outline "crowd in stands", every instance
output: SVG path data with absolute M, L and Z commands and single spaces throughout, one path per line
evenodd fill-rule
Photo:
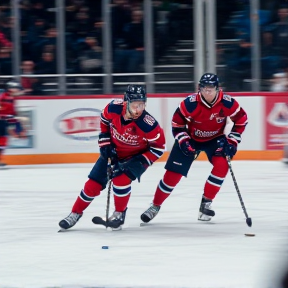
M 21 73 L 28 76 L 22 78 L 22 84 L 28 94 L 43 94 L 43 88 L 51 79 L 51 74 L 57 74 L 57 35 L 62 32 L 57 30 L 55 1 L 47 0 L 21 0 L 20 4 L 21 66 Z M 66 53 L 65 58 L 67 74 L 103 74 L 103 34 L 102 1 L 76 0 L 65 0 L 65 18 L 66 23 L 65 32 Z M 230 0 L 217 1 L 217 39 L 237 39 L 234 45 L 225 50 L 217 46 L 218 64 L 224 64 L 227 72 L 223 75 L 227 86 L 232 83 L 231 91 L 243 90 L 243 79 L 251 79 L 251 39 L 249 0 L 234 0 L 234 5 L 230 5 Z M 144 19 L 143 0 L 112 0 L 111 4 L 113 67 L 113 73 L 131 73 L 144 72 Z M 261 27 L 261 66 L 262 78 L 271 81 L 274 85 L 279 79 L 279 73 L 288 79 L 288 2 L 284 0 L 266 0 L 261 2 L 259 14 Z M 192 0 L 181 1 L 153 0 L 154 51 L 155 63 L 164 55 L 166 50 L 179 39 L 193 39 L 192 15 L 191 10 L 181 9 L 189 4 L 192 8 Z M 12 54 L 13 48 L 12 33 L 14 22 L 10 5 L 10 0 L 1 0 L 0 9 L 0 75 L 12 75 Z M 103 80 L 99 77 L 93 80 L 94 84 Z M 50 75 L 46 77 L 36 77 L 41 74 Z M 85 76 L 83 81 L 88 82 Z M 284 88 L 288 89 L 285 83 Z
M 260 9 L 258 12 L 260 27 L 260 62 L 262 82 L 267 83 L 267 90 L 275 90 L 283 89 L 282 91 L 288 91 L 288 54 L 287 50 L 288 44 L 288 2 L 284 0 L 274 1 L 260 1 Z M 232 83 L 233 87 L 228 87 L 237 91 L 241 91 L 245 90 L 245 80 L 251 79 L 252 50 L 251 33 L 250 1 L 242 1 L 240 8 L 231 15 L 229 20 L 224 27 L 223 31 L 228 38 L 233 38 L 238 40 L 234 46 L 225 51 L 220 51 L 222 61 L 227 67 L 225 76 L 227 83 Z M 283 85 L 279 85 L 279 78 L 284 78 L 280 81 Z M 275 89 L 275 82 L 277 84 Z

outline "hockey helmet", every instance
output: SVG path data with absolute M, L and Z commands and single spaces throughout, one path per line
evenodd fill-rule
M 205 87 L 215 87 L 217 90 L 219 86 L 219 80 L 217 75 L 212 73 L 204 73 L 200 79 L 199 84 L 199 89 Z
M 12 89 L 16 89 L 23 90 L 23 88 L 21 84 L 16 80 L 11 80 L 7 82 L 5 86 L 6 86 L 6 90 Z
M 141 101 L 146 102 L 147 100 L 146 91 L 144 86 L 133 84 L 129 84 L 126 91 L 124 94 L 124 101 L 132 102 L 137 101 Z

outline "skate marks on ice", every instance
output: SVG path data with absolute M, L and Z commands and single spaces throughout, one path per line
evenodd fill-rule
M 232 181 L 228 175 L 220 192 L 212 205 L 216 213 L 211 222 L 201 222 L 197 220 L 203 186 L 211 170 L 209 163 L 196 162 L 189 174 L 188 178 L 183 178 L 170 197 L 166 200 L 159 213 L 150 223 L 140 227 L 140 215 L 150 206 L 156 186 L 164 172 L 164 164 L 155 163 L 148 169 L 140 183 L 133 183 L 129 207 L 122 231 L 110 231 L 103 226 L 96 226 L 91 221 L 95 215 L 105 215 L 106 190 L 87 208 L 79 222 L 65 233 L 58 233 L 58 223 L 70 210 L 81 188 L 90 168 L 38 169 L 10 169 L 5 172 L 5 177 L 0 177 L 0 190 L 1 194 L 0 209 L 1 244 L 0 255 L 0 287 L 27 287 L 31 288 L 76 286 L 85 287 L 166 287 L 198 287 L 269 288 L 265 275 L 272 281 L 274 276 L 273 271 L 279 268 L 278 260 L 283 257 L 287 258 L 287 214 L 285 206 L 288 201 L 286 177 L 278 176 L 288 172 L 279 163 L 271 162 L 246 163 L 235 161 L 233 167 L 247 209 L 253 220 L 253 230 L 248 228 Z M 257 237 L 245 237 L 244 233 L 255 233 Z M 111 266 L 117 264 L 111 278 Z M 203 278 L 203 271 L 210 276 Z M 107 245 L 110 249 L 101 249 Z M 273 175 L 277 176 L 274 183 Z

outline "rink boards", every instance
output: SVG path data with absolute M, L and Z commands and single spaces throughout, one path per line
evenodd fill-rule
M 110 95 L 82 96 L 73 96 L 18 97 L 17 106 L 26 134 L 22 138 L 10 137 L 9 147 L 5 152 L 4 162 L 11 165 L 30 164 L 69 163 L 93 163 L 99 155 L 99 149 L 97 143 L 100 127 L 100 112 L 112 99 L 122 99 L 123 95 Z M 283 150 L 287 144 L 288 112 L 288 92 L 274 93 L 256 93 L 247 92 L 243 93 L 228 93 L 233 96 L 247 112 L 249 119 L 249 123 L 244 133 L 235 160 L 278 160 L 283 158 Z M 179 104 L 189 93 L 184 94 L 148 94 L 147 111 L 156 118 L 165 131 L 167 145 L 165 154 L 161 157 L 160 161 L 166 161 L 174 141 L 171 131 L 171 118 Z M 206 160 L 206 156 L 202 152 L 198 160 Z M 227 130 L 231 127 L 229 123 Z

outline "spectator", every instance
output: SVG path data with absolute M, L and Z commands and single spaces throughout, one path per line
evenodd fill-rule
M 124 26 L 130 22 L 131 20 L 131 12 L 130 7 L 127 0 L 113 0 L 113 3 L 111 9 L 112 30 L 112 37 L 113 45 L 114 49 L 122 45 L 123 41 L 123 34 Z
M 53 53 L 49 52 L 43 52 L 42 55 L 42 60 L 37 64 L 36 68 L 37 74 L 56 74 L 57 71 L 56 66 L 55 58 Z
M 144 34 L 143 11 L 141 10 L 133 10 L 132 13 L 132 21 L 124 26 L 123 37 L 123 47 L 116 49 L 115 54 L 115 67 L 116 71 L 130 73 L 135 73 L 142 71 L 141 66 L 144 61 Z
M 79 73 L 90 74 L 99 74 L 103 72 L 102 55 L 102 49 L 98 44 L 98 42 L 96 38 L 92 37 L 86 37 L 85 42 L 85 47 L 83 52 L 80 52 L 78 59 L 78 69 Z M 82 82 L 87 83 L 86 86 L 87 89 L 91 89 L 98 88 L 98 84 L 102 83 L 102 77 L 100 76 L 94 76 L 90 77 L 84 76 L 86 77 L 82 77 L 81 76 L 80 83 Z
M 278 10 L 278 14 L 279 20 L 275 25 L 274 35 L 275 39 L 275 44 L 278 51 L 279 55 L 283 56 L 287 58 L 288 37 L 288 3 L 287 6 L 283 6 L 279 9 Z
M 94 37 L 98 40 L 99 46 L 103 46 L 102 36 L 103 24 L 102 20 L 98 20 L 94 23 L 93 28 L 89 34 L 90 35 Z
M 75 32 L 80 42 L 85 41 L 85 37 L 86 38 L 91 27 L 90 22 L 90 18 L 88 13 L 88 9 L 82 8 L 81 8 L 79 12 L 76 15 L 74 22 L 75 27 L 74 25 Z
M 12 62 L 10 48 L 6 47 L 2 47 L 4 48 L 0 48 L 0 74 L 5 75 L 12 75 Z
M 5 16 L 7 17 L 3 17 L 3 19 L 1 19 L 0 29 L 0 33 L 3 33 L 4 37 L 9 41 L 7 42 L 6 42 L 10 48 L 13 46 L 12 39 L 12 31 L 14 24 L 14 18 L 10 16 Z M 10 44 L 7 43 L 9 42 Z M 7 46 L 6 44 L 5 46 Z
M 28 27 L 27 36 L 27 40 L 28 38 L 29 45 L 33 45 L 37 43 L 39 40 L 40 39 L 45 36 L 45 23 L 44 19 L 40 18 L 35 18 L 32 22 L 33 24 Z M 49 33 L 48 36 L 49 38 Z
M 36 74 L 56 74 L 57 71 L 56 66 L 55 58 L 53 53 L 49 52 L 43 52 L 42 55 L 42 59 L 36 66 Z M 56 91 L 57 91 L 57 83 L 56 76 L 54 77 L 47 77 L 43 78 L 43 77 L 39 78 L 39 89 L 42 91 L 41 94 L 50 94 Z M 46 89 L 47 86 L 49 86 L 49 89 Z
M 81 53 L 80 54 L 78 59 L 79 63 L 79 68 L 80 72 L 85 73 L 101 73 L 102 71 L 102 49 L 98 44 L 98 42 L 96 38 L 92 37 L 86 37 L 85 41 L 86 47 L 86 49 Z
M 51 27 L 46 30 L 46 32 L 45 37 L 39 39 L 32 45 L 33 59 L 34 62 L 37 63 L 39 62 L 43 52 L 50 52 L 54 53 L 56 49 L 57 37 L 57 31 L 55 27 Z M 49 51 L 48 51 L 44 49 L 49 49 L 46 47 L 48 46 L 49 48 L 50 46 Z
M 28 31 L 28 30 L 31 25 L 31 20 L 30 16 L 31 10 L 31 4 L 29 0 L 23 0 L 19 2 L 20 7 L 20 19 L 21 31 L 24 32 Z
M 37 94 L 37 86 L 39 81 L 38 80 L 36 77 L 25 77 L 24 75 L 31 76 L 35 74 L 34 67 L 35 67 L 35 63 L 33 61 L 29 60 L 25 60 L 24 62 L 23 60 L 21 67 L 23 76 L 21 78 L 21 84 L 24 90 L 24 93 L 29 95 L 33 95 Z
M 30 15 L 36 18 L 45 19 L 50 23 L 52 22 L 52 19 L 49 18 L 49 14 L 43 2 L 46 2 L 44 1 L 37 0 L 33 2 L 32 3 L 32 8 L 30 13 L 31 13 Z
M 4 32 L 3 34 L 0 30 L 0 48 L 3 47 L 7 47 L 12 48 L 12 43 L 8 40 L 4 34 Z
M 273 42 L 273 34 L 269 31 L 264 31 L 262 35 L 263 41 L 262 45 L 261 46 L 261 60 L 262 78 L 265 79 L 270 79 L 274 73 L 276 73 L 279 68 L 280 60 L 281 59 L 279 55 L 278 54 Z
M 234 53 L 231 53 L 230 58 L 226 60 L 229 72 L 229 76 L 227 82 L 231 81 L 231 85 L 233 82 L 233 89 L 235 89 L 235 91 L 243 91 L 244 87 L 243 79 L 250 78 L 251 78 L 251 49 L 252 45 L 249 40 L 248 37 L 244 37 L 244 35 L 242 35 L 241 39 L 235 48 Z

